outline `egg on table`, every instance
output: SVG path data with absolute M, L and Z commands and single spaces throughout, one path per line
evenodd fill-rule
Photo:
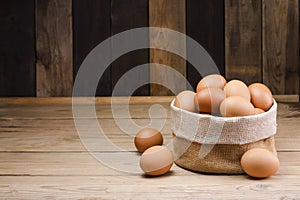
M 143 128 L 137 133 L 134 139 L 134 143 L 138 151 L 142 153 L 143 152 L 147 149 L 153 146 L 158 145 L 162 145 L 163 143 L 163 137 L 161 133 L 157 130 L 153 128 Z
M 273 153 L 266 149 L 260 148 L 253 148 L 244 153 L 241 159 L 241 165 L 244 171 L 250 176 L 257 178 L 265 178 L 270 176 L 274 174 L 278 171 L 280 163 L 278 159 Z
M 140 167 L 144 172 L 146 174 L 152 176 L 159 176 L 164 174 L 168 172 L 172 166 L 174 160 L 172 152 L 166 147 L 164 146 L 153 146 L 146 150 L 142 155 L 140 159 Z

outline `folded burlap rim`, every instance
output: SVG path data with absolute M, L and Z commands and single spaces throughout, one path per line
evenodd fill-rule
M 171 113 L 172 117 L 171 124 L 171 128 L 176 137 L 183 138 L 192 142 L 197 142 L 203 144 L 245 144 L 261 140 L 269 137 L 275 135 L 277 127 L 276 119 L 277 113 L 277 104 L 274 98 L 273 100 L 273 104 L 271 108 L 266 112 L 261 114 L 251 116 L 235 117 L 222 117 L 212 116 L 194 113 L 178 108 L 174 106 L 174 99 L 171 103 Z

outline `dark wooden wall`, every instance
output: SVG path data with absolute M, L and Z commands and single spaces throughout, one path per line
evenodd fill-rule
M 253 82 L 262 82 L 269 86 L 274 94 L 299 94 L 300 71 L 299 58 L 299 0 L 150 0 L 0 0 L 0 97 L 25 96 L 71 96 L 73 83 L 82 61 L 96 45 L 113 35 L 132 28 L 152 26 L 169 28 L 185 33 L 201 44 L 209 53 L 217 65 L 220 72 L 228 79 L 240 79 L 249 84 Z M 98 85 L 96 96 L 110 96 L 117 81 L 124 73 L 138 65 L 153 62 L 168 65 L 180 72 L 195 87 L 201 77 L 190 63 L 179 57 L 168 52 L 152 49 L 143 49 L 128 53 L 115 60 L 105 72 Z M 133 95 L 169 95 L 173 94 L 166 88 L 152 83 L 139 88 Z M 140 75 L 147 81 L 160 81 L 165 78 L 164 71 L 152 66 L 146 74 Z M 176 80 L 172 77 L 168 77 L 168 81 L 180 90 L 186 87 L 186 82 Z M 149 44 L 156 43 L 157 35 L 149 33 Z M 179 48 L 185 48 L 186 42 L 181 40 Z M 124 86 L 124 92 L 120 95 L 130 95 Z M 171 45 L 173 38 L 165 38 Z M 117 48 L 115 44 L 111 44 L 111 49 Z M 160 32 L 159 36 L 167 36 Z

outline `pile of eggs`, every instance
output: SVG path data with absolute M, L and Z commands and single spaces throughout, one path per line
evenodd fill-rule
M 249 87 L 243 82 L 239 80 L 232 80 L 227 83 L 227 82 L 223 76 L 217 74 L 213 74 L 207 76 L 200 80 L 198 84 L 196 89 L 196 93 L 192 91 L 184 91 L 178 94 L 175 99 L 174 106 L 175 106 L 188 111 L 203 114 L 210 114 L 216 116 L 228 117 L 247 116 L 258 114 L 268 111 L 271 107 L 273 103 L 273 99 L 272 94 L 269 88 L 263 84 L 259 83 L 252 83 Z
M 234 117 L 249 116 L 263 113 L 269 110 L 273 104 L 273 97 L 269 88 L 265 85 L 261 83 L 254 83 L 248 86 L 243 82 L 239 80 L 232 80 L 227 82 L 223 76 L 216 74 L 212 74 L 201 79 L 196 88 L 196 92 L 186 90 L 178 94 L 175 99 L 174 104 L 177 107 L 187 111 L 202 114 L 223 117 Z M 264 178 L 273 175 L 279 169 L 279 160 L 274 154 L 266 149 L 258 148 L 253 148 L 244 153 L 241 159 L 241 165 L 244 171 L 250 176 L 257 178 Z
M 152 128 L 143 128 L 135 135 L 134 142 L 135 146 L 140 153 L 142 153 L 140 160 L 140 166 L 144 173 L 150 176 L 159 176 L 164 174 L 169 171 L 173 164 L 173 155 L 171 151 L 167 147 L 162 145 L 163 143 L 163 137 L 161 133 L 157 130 Z

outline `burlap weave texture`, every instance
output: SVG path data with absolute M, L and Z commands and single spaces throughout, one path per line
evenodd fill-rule
M 253 116 L 229 118 L 217 117 L 201 115 L 184 111 L 173 106 L 173 101 L 171 104 L 172 119 L 171 126 L 173 133 L 173 151 L 176 164 L 186 169 L 194 171 L 210 173 L 239 174 L 244 173 L 240 163 L 240 160 L 243 154 L 249 149 L 258 147 L 267 149 L 276 155 L 275 143 L 274 136 L 276 132 L 276 126 L 277 104 L 275 100 L 270 110 L 263 114 Z M 208 148 L 209 152 L 205 157 L 198 156 L 201 148 Z

